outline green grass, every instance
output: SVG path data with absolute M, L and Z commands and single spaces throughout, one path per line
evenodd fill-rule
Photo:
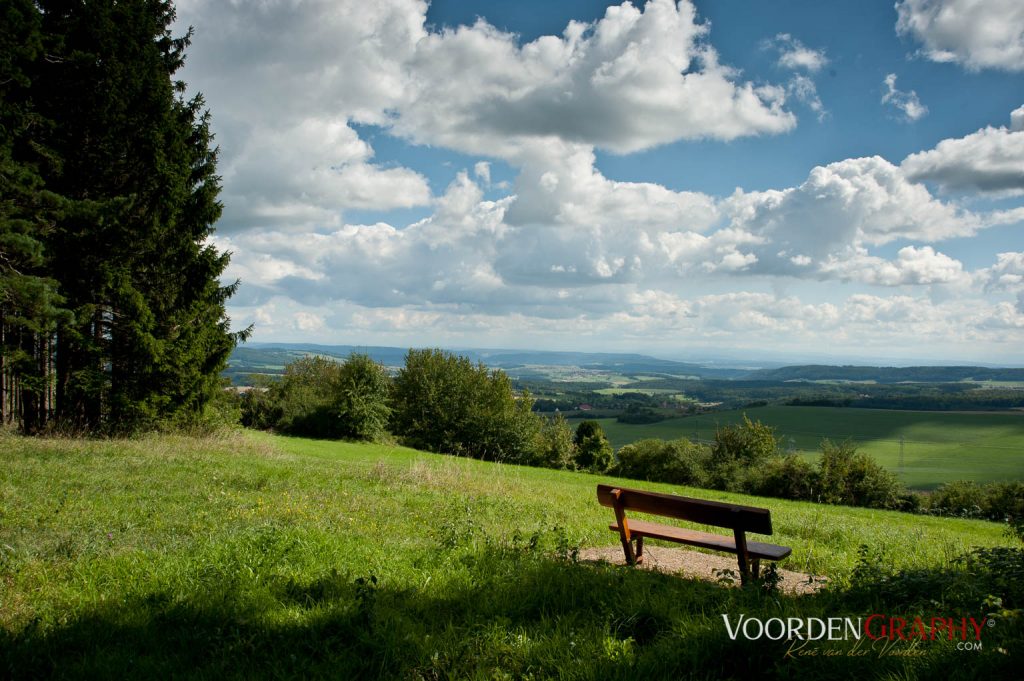
M 1024 479 L 1024 413 L 969 413 L 923 412 L 820 407 L 762 407 L 672 419 L 652 424 L 634 425 L 618 423 L 614 418 L 599 420 L 615 448 L 646 438 L 672 439 L 682 437 L 712 440 L 718 426 L 741 422 L 744 413 L 750 418 L 775 427 L 785 449 L 792 448 L 814 457 L 822 438 L 840 441 L 849 438 L 914 489 L 931 489 L 944 482 L 961 479 L 983 482 Z M 900 462 L 900 438 L 903 442 L 903 466 Z
M 0 438 L 0 676 L 251 678 L 257 677 L 396 678 L 698 678 L 807 675 L 830 679 L 835 673 L 923 679 L 948 669 L 950 651 L 940 650 L 923 661 L 889 659 L 860 664 L 782 660 L 783 645 L 729 641 L 720 613 L 836 617 L 841 605 L 857 616 L 872 606 L 849 603 L 829 594 L 800 598 L 743 590 L 670 576 L 570 560 L 573 547 L 617 544 L 606 528 L 612 513 L 596 504 L 595 484 L 611 478 L 458 459 L 392 446 L 352 444 L 237 433 L 205 440 L 160 435 L 129 442 Z M 862 543 L 894 567 L 939 571 L 971 546 L 996 546 L 1008 542 L 998 524 L 763 499 L 646 483 L 646 488 L 770 507 L 774 521 L 773 541 L 794 547 L 784 567 L 828 575 L 839 585 L 850 577 Z M 995 653 L 972 661 L 974 674 L 1004 662 Z M 929 594 L 940 609 L 944 594 Z

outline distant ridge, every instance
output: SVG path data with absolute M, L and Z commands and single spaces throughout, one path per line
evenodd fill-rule
M 528 377 L 532 374 L 530 367 L 569 367 L 622 374 L 653 374 L 720 380 L 741 380 L 750 382 L 823 381 L 852 381 L 886 383 L 950 383 L 970 380 L 1024 382 L 1024 368 L 1007 368 L 972 366 L 876 366 L 809 364 L 760 369 L 742 369 L 663 359 L 637 353 L 609 353 L 500 349 L 467 349 L 447 348 L 451 352 L 488 366 Z M 390 367 L 403 366 L 408 347 L 250 342 L 235 348 L 225 373 L 235 384 L 245 384 L 251 374 L 280 374 L 285 364 L 306 355 L 315 354 L 342 360 L 354 352 L 367 354 L 376 361 Z
M 782 381 L 809 381 L 824 380 L 873 381 L 881 383 L 922 382 L 932 383 L 957 382 L 966 380 L 983 381 L 1024 381 L 1024 368 L 996 368 L 973 366 L 921 366 L 899 367 L 808 365 L 799 365 L 772 369 L 766 369 L 750 372 L 745 378 L 749 380 Z
M 476 362 L 482 362 L 489 367 L 511 370 L 533 366 L 576 367 L 592 370 L 633 373 L 647 372 L 677 376 L 697 376 L 703 378 L 729 379 L 743 376 L 748 370 L 704 366 L 700 364 L 666 360 L 635 353 L 600 353 L 495 349 L 446 349 Z M 242 376 L 252 373 L 280 374 L 280 367 L 301 356 L 311 354 L 343 359 L 353 352 L 364 353 L 383 365 L 395 367 L 403 365 L 408 348 L 381 346 L 329 345 L 305 343 L 250 343 L 236 347 L 230 359 L 227 373 L 237 384 Z

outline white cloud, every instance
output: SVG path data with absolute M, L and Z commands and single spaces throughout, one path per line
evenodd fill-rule
M 898 15 L 896 30 L 902 35 L 909 35 L 923 44 L 922 53 L 935 62 L 957 62 L 972 70 L 991 68 L 1013 71 L 1024 71 L 1024 4 L 1017 0 L 905 0 L 896 4 Z
M 246 282 L 232 303 L 232 316 L 278 334 L 405 344 L 412 333 L 426 342 L 487 343 L 489 338 L 528 337 L 538 346 L 563 337 L 655 343 L 662 339 L 791 339 L 798 332 L 814 344 L 859 344 L 861 336 L 914 343 L 918 332 L 937 338 L 941 324 L 974 324 L 981 342 L 1014 336 L 1017 307 L 968 298 L 983 291 L 975 279 L 1004 297 L 1017 294 L 1010 259 L 980 276 L 929 244 L 1024 218 L 1024 208 L 982 214 L 934 197 L 920 179 L 956 186 L 940 169 L 968 163 L 941 144 L 896 166 L 880 157 L 849 159 L 812 169 L 804 183 L 780 190 L 737 192 L 725 199 L 650 183 L 609 180 L 595 166 L 595 147 L 626 152 L 680 139 L 737 137 L 785 131 L 796 123 L 785 102 L 797 99 L 821 116 L 825 112 L 810 76 L 826 64 L 825 56 L 788 37 L 779 64 L 796 71 L 784 85 L 754 85 L 720 63 L 691 4 L 652 0 L 642 8 L 620 4 L 592 25 L 570 24 L 563 34 L 526 43 L 485 23 L 438 32 L 424 26 L 426 3 L 404 0 L 373 3 L 273 0 L 243 4 L 184 1 L 182 14 L 202 28 L 185 76 L 208 95 L 214 109 L 231 227 L 213 242 L 235 253 L 227 277 Z M 483 188 L 493 191 L 490 162 L 469 160 L 441 196 L 432 196 L 422 174 L 375 159 L 372 135 L 390 133 L 418 142 L 502 160 L 518 173 L 510 197 L 485 201 Z M 431 205 L 433 214 L 412 224 L 352 224 L 345 212 Z M 976 157 L 964 175 L 1007 174 L 995 139 L 988 148 L 967 136 Z M 944 288 L 963 287 L 958 303 L 934 303 L 915 294 Z M 877 255 L 877 246 L 911 241 L 890 260 Z M 893 286 L 913 296 L 849 296 Z M 1013 113 L 1011 131 L 1022 128 L 1024 108 Z
M 721 64 L 692 3 L 651 0 L 640 9 L 627 2 L 611 8 L 594 24 L 570 22 L 561 36 L 543 36 L 527 44 L 481 20 L 473 25 L 435 31 L 426 26 L 427 3 L 417 0 L 384 0 L 373 4 L 351 0 L 268 0 L 258 3 L 190 0 L 179 4 L 180 23 L 199 26 L 184 74 L 193 88 L 203 91 L 218 114 L 213 123 L 223 150 L 225 228 L 278 225 L 337 227 L 346 209 L 383 210 L 424 205 L 431 199 L 425 177 L 409 169 L 372 163 L 372 148 L 348 124 L 369 122 L 414 142 L 506 159 L 524 167 L 542 146 L 568 146 L 586 156 L 596 146 L 619 152 L 634 151 L 681 139 L 738 137 L 790 130 L 796 118 L 785 109 L 785 87 L 742 82 L 737 72 Z M 477 165 L 478 178 L 487 185 L 489 172 Z
M 817 92 L 816 86 L 813 80 L 806 76 L 800 75 L 794 75 L 787 85 L 787 90 L 789 95 L 802 102 L 812 110 L 818 117 L 819 121 L 824 120 L 828 113 L 825 108 Z
M 986 282 L 986 286 L 988 290 L 1017 292 L 1024 293 L 1024 252 L 1004 252 L 998 254 L 996 263 L 991 267 L 981 271 L 980 275 Z
M 303 311 L 293 313 L 293 320 L 294 328 L 300 331 L 307 332 L 313 332 L 321 330 L 326 326 L 323 318 L 315 314 Z
M 829 63 L 824 49 L 816 50 L 807 47 L 800 41 L 794 38 L 789 33 L 780 33 L 772 40 L 765 41 L 764 47 L 777 50 L 779 54 L 777 65 L 782 68 L 794 70 L 804 70 L 811 73 L 816 73 Z
M 1005 194 L 1024 194 L 1024 105 L 1011 113 L 1011 127 L 987 127 L 961 138 L 942 140 L 935 148 L 908 156 L 901 165 L 908 178 L 914 181 L 933 181 L 946 189 Z
M 928 108 L 921 103 L 915 91 L 900 91 L 895 86 L 897 78 L 895 74 L 890 73 L 885 78 L 883 82 L 886 88 L 881 100 L 881 104 L 890 104 L 901 112 L 907 121 L 913 122 L 920 119 L 928 113 Z
M 249 140 L 222 165 L 225 187 L 226 214 L 222 225 L 229 228 L 265 225 L 287 225 L 293 227 L 317 225 L 340 225 L 342 212 L 347 209 L 376 209 L 403 208 L 429 204 L 431 199 L 429 186 L 424 176 L 404 168 L 384 168 L 370 162 L 373 151 L 344 120 L 308 118 L 271 132 L 265 131 Z
M 958 236 L 968 236 L 988 225 L 1002 222 L 1005 217 L 997 214 L 981 216 L 935 199 L 923 185 L 909 182 L 898 167 L 878 156 L 841 161 L 812 169 L 806 181 L 795 188 L 757 192 L 737 192 L 723 203 L 722 210 L 729 215 L 733 227 L 760 237 L 768 244 L 758 256 L 765 268 L 790 273 L 789 257 L 800 256 L 821 260 L 832 254 L 840 253 L 850 246 L 881 245 L 900 239 L 930 242 Z
M 485 185 L 490 185 L 491 181 L 491 166 L 489 162 L 481 161 L 474 164 L 474 175 Z
M 555 139 L 628 153 L 677 140 L 709 137 L 727 140 L 746 135 L 783 132 L 795 126 L 795 117 L 783 109 L 785 94 L 781 88 L 736 82 L 738 73 L 719 63 L 716 51 L 707 43 L 708 25 L 697 23 L 695 7 L 687 1 L 651 0 L 641 10 L 628 3 L 607 8 L 605 16 L 591 25 L 571 21 L 561 36 L 544 36 L 520 47 L 513 34 L 504 33 L 481 20 L 474 25 L 428 34 L 416 46 L 415 58 L 408 63 L 410 75 L 406 100 L 396 107 L 393 130 L 418 142 L 442 145 L 465 152 L 498 155 L 506 158 L 515 155 L 524 141 Z
M 854 249 L 841 256 L 830 256 L 820 267 L 819 274 L 826 276 L 880 286 L 929 285 L 938 284 L 960 286 L 971 286 L 972 276 L 964 270 L 962 263 L 928 246 L 920 247 L 908 246 L 899 250 L 895 261 L 891 261 L 869 255 L 865 249 Z

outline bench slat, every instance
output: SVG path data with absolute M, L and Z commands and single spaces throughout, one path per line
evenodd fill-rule
M 630 519 L 629 526 L 631 535 L 667 540 L 715 550 L 737 553 L 734 538 L 694 530 Z M 747 546 L 748 557 L 755 559 L 780 560 L 790 555 L 792 551 L 791 547 L 748 541 Z M 610 524 L 608 529 L 618 532 L 619 528 L 617 523 Z
M 612 494 L 613 489 L 621 490 L 618 500 L 624 510 L 632 510 L 684 520 L 700 524 L 718 526 L 766 535 L 772 535 L 772 529 L 770 513 L 767 509 L 625 488 L 600 483 L 597 487 L 597 495 L 599 503 L 607 507 L 613 507 L 616 501 Z M 632 529 L 632 520 L 628 524 Z

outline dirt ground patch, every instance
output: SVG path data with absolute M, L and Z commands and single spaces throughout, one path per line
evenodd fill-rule
M 731 556 L 719 556 L 681 548 L 671 548 L 652 546 L 644 546 L 644 561 L 639 567 L 646 569 L 652 569 L 671 574 L 682 574 L 689 577 L 715 582 L 719 579 L 716 570 L 731 570 L 738 573 L 737 560 Z M 788 593 L 801 594 L 812 593 L 822 588 L 825 578 L 787 570 L 779 569 L 782 580 L 779 587 Z M 625 564 L 621 547 L 589 547 L 580 551 L 579 558 L 585 561 L 604 561 L 615 564 Z M 763 562 L 762 567 L 768 563 Z

